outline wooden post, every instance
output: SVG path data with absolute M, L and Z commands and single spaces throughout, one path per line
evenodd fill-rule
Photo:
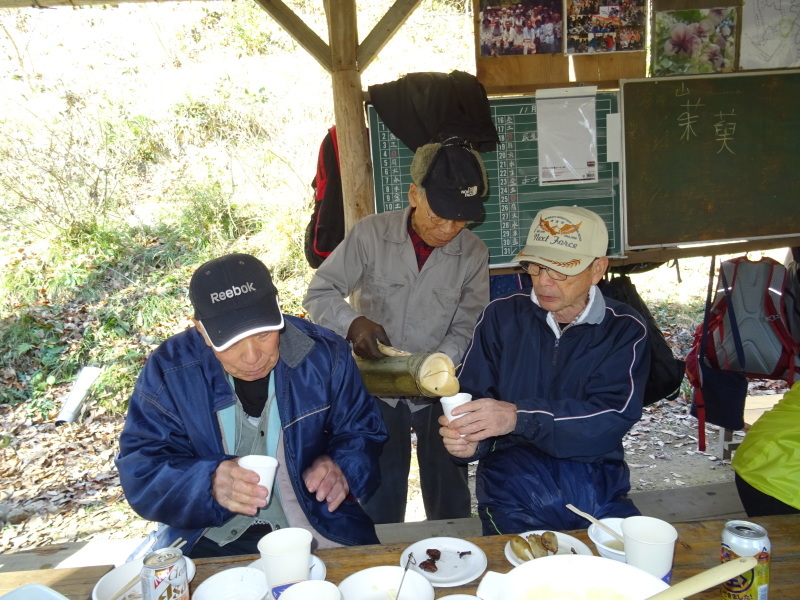
M 332 61 L 332 81 L 335 118 L 340 161 L 345 222 L 345 228 L 347 232 L 358 220 L 374 212 L 374 200 L 372 171 L 363 102 L 363 96 L 360 73 L 356 59 L 358 46 L 356 0 L 327 0 L 326 6 Z

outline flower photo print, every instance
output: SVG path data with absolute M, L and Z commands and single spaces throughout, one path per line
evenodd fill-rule
M 734 68 L 736 49 L 735 43 L 736 17 L 736 8 L 725 8 L 664 11 L 655 13 L 652 52 L 652 76 L 663 76 L 693 74 L 706 74 L 732 72 Z

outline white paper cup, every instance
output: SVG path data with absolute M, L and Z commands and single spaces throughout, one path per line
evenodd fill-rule
M 331 582 L 320 580 L 309 580 L 299 582 L 291 586 L 281 595 L 280 600 L 341 600 L 341 595 L 337 586 Z
M 665 521 L 651 517 L 643 516 L 633 516 L 623 520 L 621 527 L 623 535 L 626 560 L 627 564 L 641 569 L 661 579 L 669 585 L 671 578 L 674 550 L 677 537 L 677 530 L 670 524 Z
M 256 472 L 259 476 L 259 484 L 267 489 L 271 495 L 277 467 L 279 462 L 273 457 L 262 455 L 247 455 L 238 459 L 238 465 L 242 467 Z
M 452 396 L 441 397 L 440 400 L 444 413 L 448 420 L 448 422 L 454 420 L 451 410 L 472 400 L 472 396 L 467 393 L 459 393 Z M 457 415 L 455 419 L 464 415 Z
M 273 597 L 277 600 L 289 587 L 298 582 L 308 580 L 311 549 L 312 535 L 309 531 L 301 528 L 283 528 L 267 534 L 258 542 L 258 549 L 261 555 L 262 567 L 266 576 Z

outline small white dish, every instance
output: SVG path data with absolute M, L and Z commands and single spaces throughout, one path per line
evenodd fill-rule
M 585 544 L 576 538 L 560 532 L 554 531 L 558 540 L 559 549 L 556 555 L 582 555 L 593 556 L 591 549 Z M 529 561 L 523 561 L 516 556 L 511 549 L 510 541 L 506 543 L 504 551 L 505 556 L 510 563 L 515 566 L 519 566 Z M 519 534 L 521 538 L 533 534 L 543 534 L 546 530 L 535 530 Z
M 595 524 L 591 524 L 587 531 L 588 536 L 595 546 L 597 551 L 601 556 L 622 562 L 626 562 L 626 558 L 624 549 L 619 549 L 608 544 L 617 544 L 623 546 L 619 541 L 601 528 Z M 622 534 L 621 525 L 624 519 L 620 518 L 604 518 L 599 520 L 617 533 Z
M 214 574 L 199 585 L 192 595 L 192 600 L 263 600 L 267 595 L 269 591 L 266 577 L 263 571 L 249 567 L 233 567 Z
M 400 566 L 405 568 L 409 553 L 413 553 L 416 564 L 411 564 L 409 569 L 417 572 L 430 581 L 434 587 L 454 587 L 465 584 L 476 579 L 481 576 L 487 567 L 488 561 L 484 552 L 475 544 L 459 538 L 438 537 L 419 541 L 406 548 L 402 553 L 400 559 Z M 435 549 L 440 551 L 441 556 L 435 563 L 437 570 L 433 572 L 427 572 L 420 568 L 420 563 L 429 558 L 427 549 Z
M 440 598 L 439 600 L 479 600 L 477 596 L 464 594 L 456 594 L 454 595 L 448 595 Z
M 138 573 L 142 571 L 143 557 L 123 564 L 109 572 L 100 579 L 95 586 L 92 592 L 92 600 L 107 600 L 115 594 Z M 123 596 L 121 600 L 140 600 L 143 596 L 141 586 L 141 582 L 135 585 Z M 187 565 L 187 578 L 190 582 L 194 577 L 196 571 L 196 567 L 193 561 L 188 557 L 184 557 Z
M 326 565 L 320 558 L 312 554 L 310 558 L 310 568 L 309 579 L 314 580 L 324 580 L 327 573 Z M 249 567 L 258 569 L 263 572 L 263 570 L 260 558 L 249 565 Z
M 414 570 L 410 569 L 404 574 L 404 567 L 385 565 L 367 568 L 352 574 L 344 579 L 338 586 L 343 600 L 435 600 L 435 591 L 430 581 Z M 400 591 L 398 596 L 398 586 Z

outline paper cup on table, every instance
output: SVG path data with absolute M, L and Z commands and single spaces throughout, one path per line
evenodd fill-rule
M 295 583 L 309 579 L 309 569 L 311 550 L 312 534 L 307 530 L 300 528 L 283 528 L 267 534 L 258 542 L 258 548 L 261 558 L 261 562 L 272 596 L 276 600 Z
M 441 397 L 440 400 L 444 413 L 448 420 L 448 421 L 452 421 L 463 415 L 458 415 L 454 418 L 451 411 L 455 408 L 472 400 L 472 396 L 467 393 L 459 393 L 452 396 Z
M 275 477 L 278 461 L 274 457 L 261 455 L 247 455 L 238 459 L 238 465 L 242 467 L 256 472 L 259 476 L 259 484 L 267 489 L 271 495 L 272 488 Z
M 341 600 L 341 595 L 337 586 L 329 581 L 317 580 L 300 581 L 288 588 L 281 596 L 281 600 Z
M 651 517 L 643 516 L 633 516 L 623 520 L 621 526 L 623 535 L 626 560 L 627 564 L 641 569 L 661 579 L 669 585 L 671 578 L 675 543 L 677 539 L 677 530 L 670 524 L 665 521 Z

